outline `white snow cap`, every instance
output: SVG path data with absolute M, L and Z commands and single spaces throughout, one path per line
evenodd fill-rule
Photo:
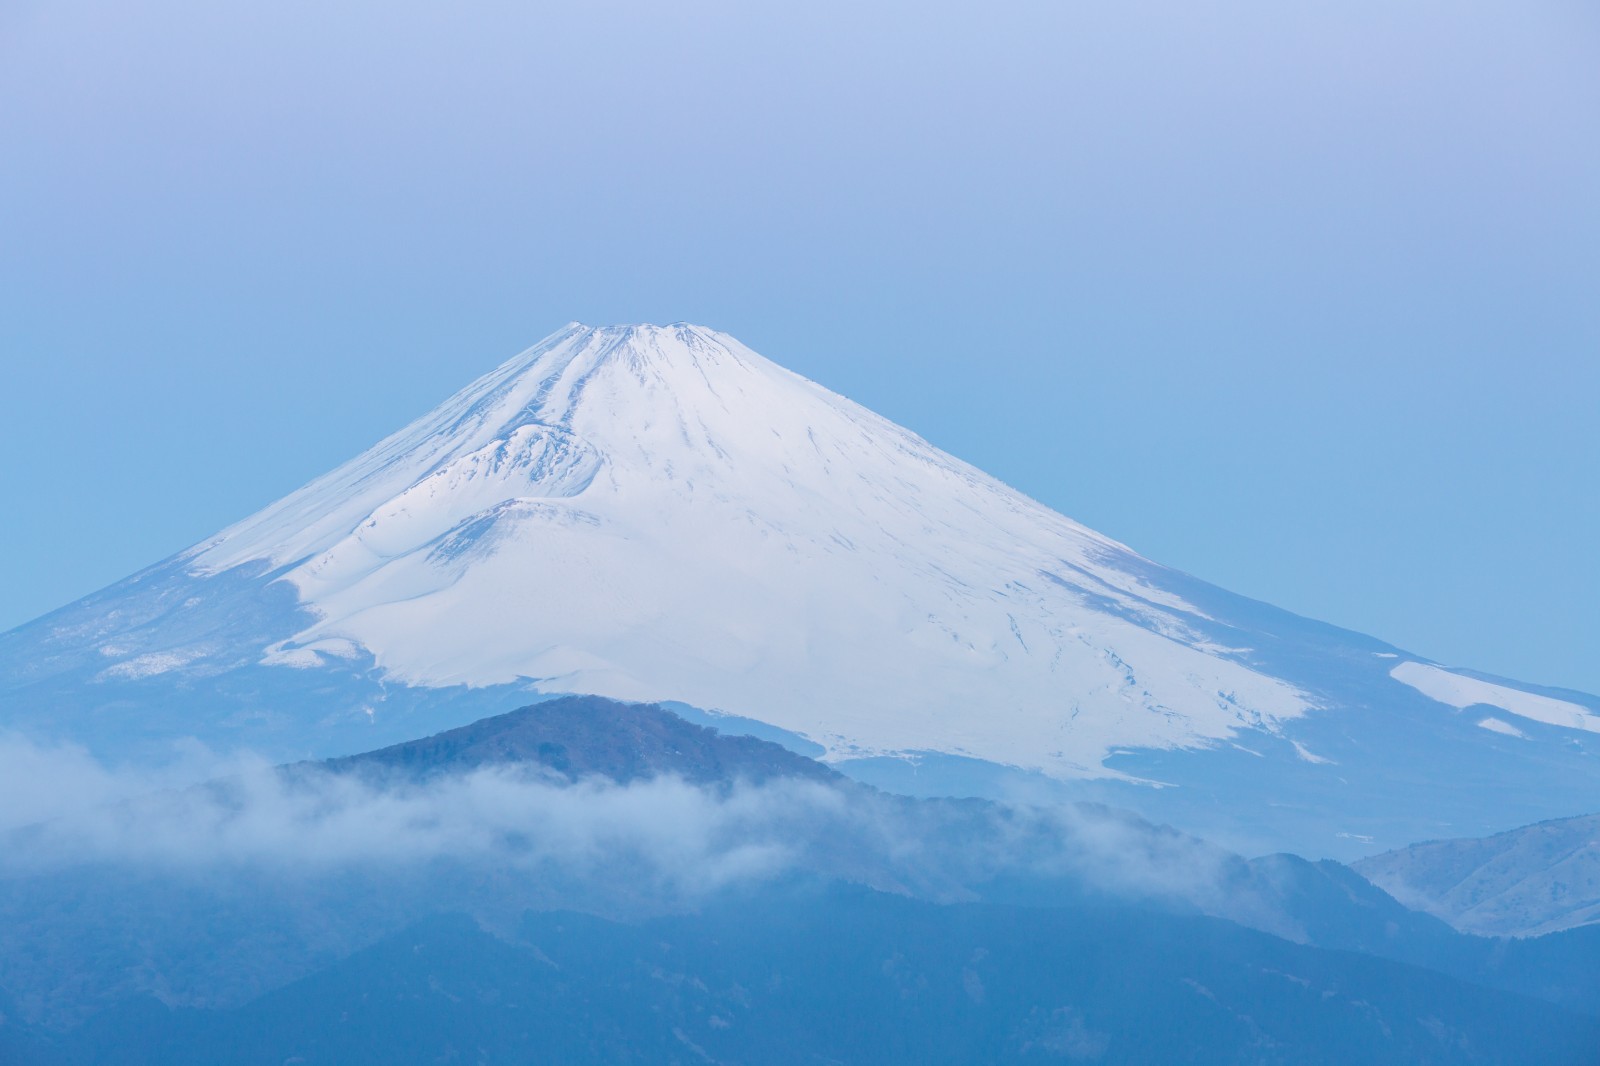
M 208 573 L 262 560 L 282 573 L 320 620 L 272 653 L 291 663 L 298 647 L 317 640 L 364 646 L 388 673 L 411 683 L 484 685 L 532 677 L 545 689 L 636 699 L 672 699 L 761 719 L 818 740 L 833 756 L 918 751 L 957 753 L 1067 776 L 1109 774 L 1100 761 L 1114 748 L 1196 746 L 1304 713 L 1309 698 L 1201 636 L 1199 610 L 1137 576 L 1149 566 L 1129 549 L 1042 506 L 891 422 L 765 359 L 726 334 L 690 324 L 590 327 L 572 323 L 491 372 L 376 447 L 191 551 L 191 567 Z

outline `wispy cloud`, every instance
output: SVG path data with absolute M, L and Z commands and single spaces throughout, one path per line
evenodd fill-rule
M 974 801 L 912 801 L 853 786 L 786 780 L 708 790 L 669 776 L 623 785 L 597 778 L 569 784 L 528 765 L 497 766 L 420 782 L 372 779 L 307 767 L 288 774 L 250 757 L 219 758 L 195 746 L 160 772 L 110 769 L 75 747 L 42 747 L 13 737 L 0 740 L 0 828 L 11 840 L 0 859 L 0 874 L 24 875 L 107 861 L 181 873 L 225 869 L 304 876 L 353 867 L 369 869 L 446 861 L 490 865 L 502 871 L 559 871 L 570 884 L 613 877 L 625 869 L 636 891 L 676 900 L 789 873 L 815 873 L 936 899 L 972 899 L 998 879 L 1018 876 L 1122 896 L 1181 899 L 1210 910 L 1226 909 L 1238 861 L 1220 849 L 1114 811 L 1075 806 L 1006 808 Z

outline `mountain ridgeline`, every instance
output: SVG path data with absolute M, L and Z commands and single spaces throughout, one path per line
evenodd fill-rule
M 537 766 L 568 782 L 596 776 L 621 784 L 668 775 L 699 785 L 765 782 L 779 777 L 833 783 L 843 780 L 836 771 L 774 743 L 694 724 L 659 706 L 626 704 L 599 697 L 566 697 L 546 701 L 425 738 L 317 764 L 317 768 L 338 774 L 353 773 L 382 779 L 394 776 L 419 780 L 508 764 Z
M 1600 923 L 1600 813 L 1566 819 L 1552 820 L 1484 838 L 1429 841 L 1359 861 L 1354 868 L 1412 907 L 1440 917 L 1459 929 L 1488 936 L 1527 936 Z

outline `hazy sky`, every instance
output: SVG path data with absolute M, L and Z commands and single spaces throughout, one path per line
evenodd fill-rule
M 240 4 L 9 2 L 0 8 L 0 627 L 17 624 L 182 548 L 335 465 L 564 322 L 694 321 L 717 327 L 1155 559 L 1288 608 L 1371 633 L 1442 661 L 1600 693 L 1600 9 L 1592 3 L 926 3 Z

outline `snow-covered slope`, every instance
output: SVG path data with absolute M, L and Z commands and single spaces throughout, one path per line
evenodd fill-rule
M 533 677 L 543 688 L 639 699 L 675 699 L 761 718 L 819 741 L 835 755 L 933 749 L 1062 773 L 1095 774 L 1115 746 L 1189 746 L 1304 713 L 1307 696 L 1250 668 L 1195 628 L 1196 609 L 1129 573 L 1130 550 L 1060 516 L 863 408 L 771 363 L 724 334 L 689 326 L 594 329 L 573 325 L 501 367 L 385 443 L 189 553 L 190 566 L 205 574 L 263 560 L 293 586 L 319 619 L 270 652 L 271 661 L 307 664 L 318 649 L 367 648 L 389 676 L 416 685 L 487 685 Z
M 1218 804 L 1255 804 L 1286 789 L 1326 836 L 1363 841 L 1371 824 L 1351 813 L 1372 782 L 1394 799 L 1445 780 L 1414 781 L 1420 752 L 1468 776 L 1556 764 L 1577 783 L 1551 791 L 1561 804 L 1592 782 L 1593 706 L 1449 673 L 1374 641 L 1246 601 L 1167 569 L 1044 507 L 865 409 L 764 359 L 727 335 L 689 325 L 594 328 L 572 324 L 499 367 L 361 456 L 183 554 L 0 639 L 0 686 L 10 721 L 81 739 L 190 733 L 271 747 L 274 754 L 332 754 L 419 735 L 511 707 L 536 691 L 675 701 L 768 723 L 878 775 L 914 771 L 927 788 L 937 768 L 1012 767 L 1058 780 L 1165 781 Z M 1556 814 L 1524 798 L 1507 819 Z M 1486 814 L 1459 831 L 1490 828 Z

